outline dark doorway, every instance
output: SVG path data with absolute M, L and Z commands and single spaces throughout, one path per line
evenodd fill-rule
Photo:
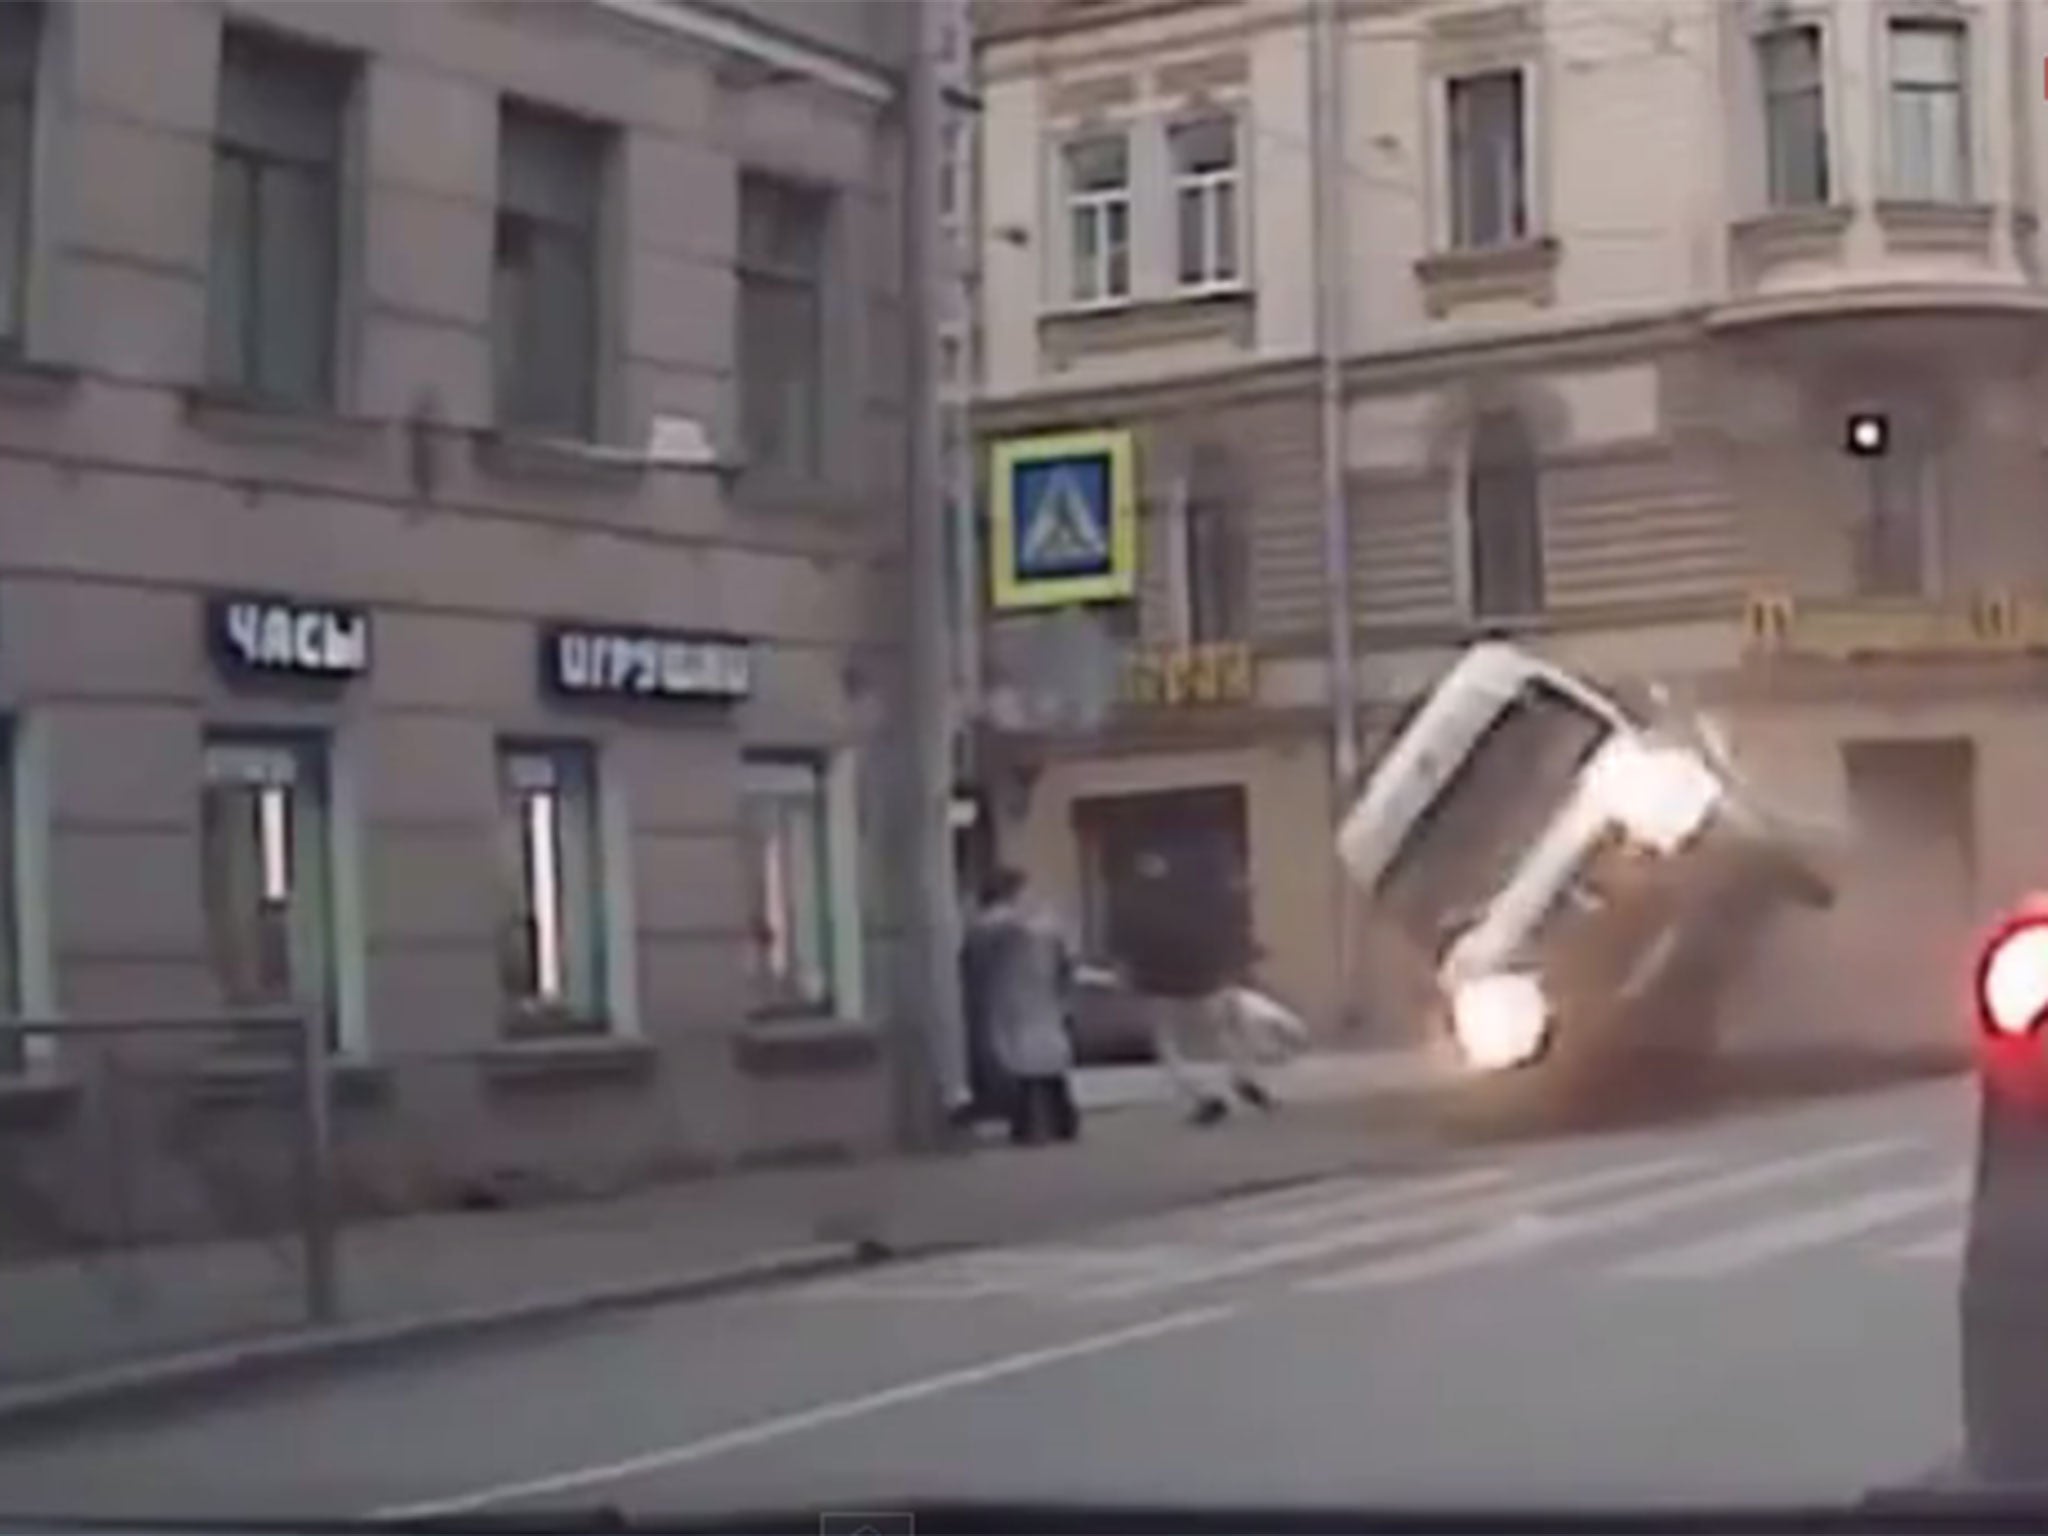
M 1092 958 L 1108 955 L 1109 935 L 1119 930 L 1139 860 L 1154 854 L 1165 861 L 1174 881 L 1215 885 L 1235 892 L 1244 931 L 1251 932 L 1246 795 L 1240 786 L 1223 786 L 1088 798 L 1075 803 L 1072 814 L 1082 866 L 1080 923 L 1084 944 Z

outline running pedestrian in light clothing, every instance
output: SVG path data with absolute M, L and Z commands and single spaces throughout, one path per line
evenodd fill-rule
M 1213 879 L 1178 877 L 1164 856 L 1154 853 L 1139 858 L 1115 948 L 1129 982 L 1143 998 L 1158 1060 L 1189 1106 L 1194 1123 L 1211 1126 L 1228 1116 L 1233 1098 L 1262 1109 L 1274 1107 L 1251 1035 L 1237 1016 L 1236 989 L 1243 981 L 1254 957 L 1237 890 Z M 1197 1059 L 1194 1053 L 1207 1046 L 1221 1058 L 1215 1065 Z
M 993 1063 L 1003 1077 L 1012 1139 L 1020 1145 L 1074 1139 L 1078 1134 L 1078 1117 L 1070 1080 L 1075 1057 L 1067 1024 L 1074 967 L 1069 943 L 1051 917 L 1028 901 L 1023 876 L 1011 868 L 993 871 L 984 888 L 982 909 L 968 930 L 963 958 L 969 1008 L 977 1029 L 985 1033 Z

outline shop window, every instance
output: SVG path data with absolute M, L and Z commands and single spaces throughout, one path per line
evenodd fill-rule
M 501 927 L 501 978 L 508 1006 L 508 1027 L 515 1035 L 593 1029 L 604 1024 L 602 908 L 597 765 L 594 750 L 582 744 L 521 744 L 500 749 L 500 822 L 504 899 Z
M 209 957 L 221 1003 L 230 1008 L 298 1008 L 315 1010 L 327 1019 L 330 1049 L 336 1044 L 330 803 L 324 742 L 303 737 L 214 733 L 205 743 L 201 808 L 202 895 Z
M 822 758 L 755 758 L 746 762 L 745 820 L 752 879 L 752 976 L 757 1014 L 829 1014 L 837 1002 L 833 965 L 832 848 L 826 766 Z

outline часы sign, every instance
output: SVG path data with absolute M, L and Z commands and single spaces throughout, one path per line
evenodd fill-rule
M 751 684 L 751 653 L 746 641 L 727 637 L 566 624 L 547 627 L 541 635 L 543 678 L 553 692 L 572 697 L 701 701 L 736 701 L 749 695 Z
M 253 676 L 342 679 L 361 675 L 369 669 L 370 621 L 366 610 L 351 606 L 261 597 L 219 597 L 209 600 L 207 619 L 210 647 L 219 664 L 229 672 Z

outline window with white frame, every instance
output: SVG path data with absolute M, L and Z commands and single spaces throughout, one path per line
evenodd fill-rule
M 1238 121 L 1233 115 L 1219 113 L 1172 125 L 1168 131 L 1176 211 L 1176 282 L 1184 289 L 1231 287 L 1241 282 L 1241 199 Z
M 17 348 L 23 333 L 31 227 L 38 62 L 43 6 L 35 0 L 25 3 L 0 5 L 0 348 Z
M 271 733 L 209 732 L 204 745 L 201 800 L 201 892 L 211 969 L 222 1003 L 231 1008 L 292 1007 L 317 1010 L 327 1018 L 330 1048 L 336 1043 L 335 969 L 330 798 L 325 741 L 317 737 Z
M 1118 131 L 1093 134 L 1069 141 L 1063 151 L 1064 192 L 1069 229 L 1069 297 L 1078 304 L 1112 302 L 1128 298 L 1131 290 L 1131 217 L 1132 197 L 1129 135 Z
M 761 1015 L 830 1013 L 838 1002 L 835 989 L 832 848 L 827 763 L 816 755 L 751 755 L 745 764 L 744 815 L 752 884 L 752 976 L 755 1012 Z
M 1890 22 L 1889 141 L 1889 191 L 1896 198 L 1935 202 L 1962 202 L 1970 195 L 1970 160 L 1966 26 L 1958 20 L 1912 17 Z
M 1448 235 L 1452 249 L 1471 250 L 1514 244 L 1531 233 L 1527 103 L 1525 71 L 1512 67 L 1451 78 L 1446 83 L 1447 176 L 1449 205 Z
M 1511 410 L 1488 411 L 1475 425 L 1470 442 L 1466 481 L 1467 544 L 1470 606 L 1474 617 L 1483 619 L 1526 617 L 1541 613 L 1545 603 L 1539 468 L 1534 443 L 1523 417 Z
M 1831 177 L 1821 28 L 1813 23 L 1779 27 L 1758 35 L 1755 41 L 1763 110 L 1766 197 L 1769 208 L 1780 209 L 1825 205 L 1831 197 Z
M 516 1035 L 598 1029 L 605 1023 L 602 979 L 604 962 L 597 763 L 594 749 L 581 743 L 514 743 L 499 747 L 501 883 L 500 967 L 508 1030 Z

